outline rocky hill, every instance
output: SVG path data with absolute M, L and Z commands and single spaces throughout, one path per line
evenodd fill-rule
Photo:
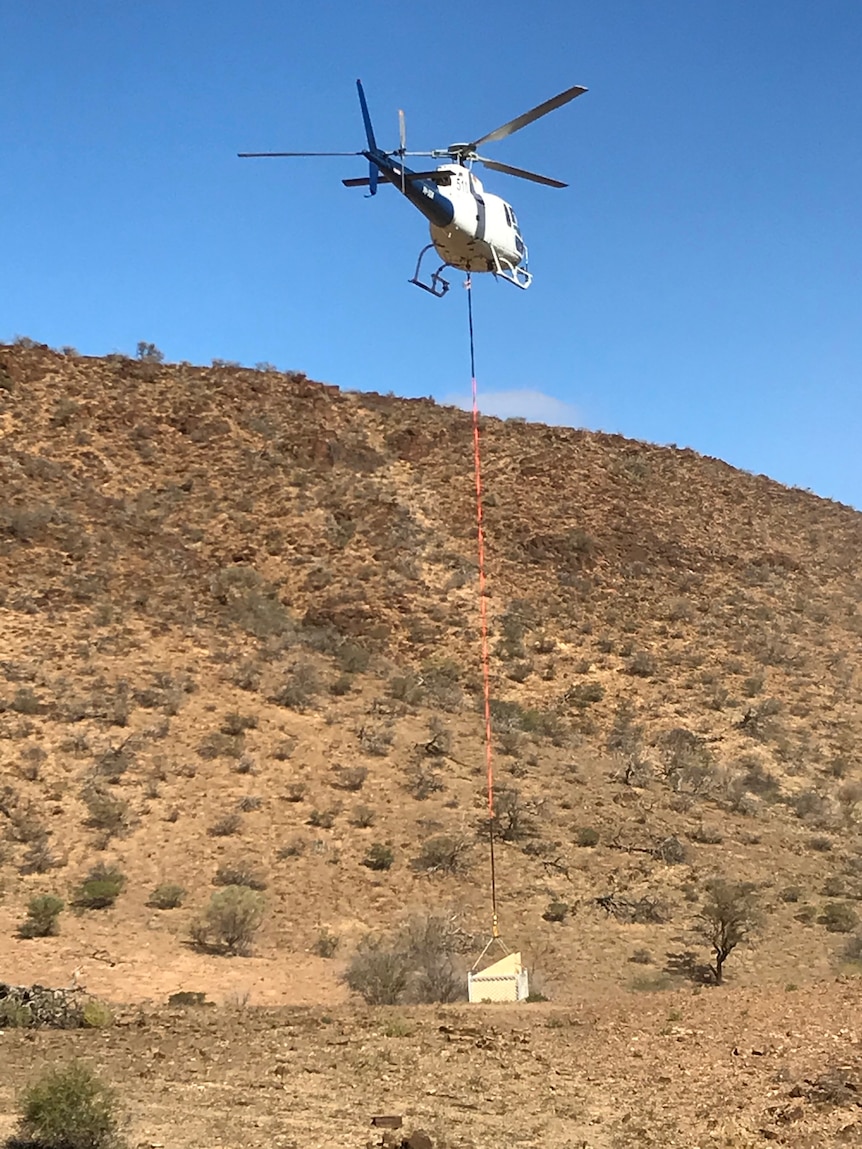
M 336 1003 L 349 997 L 340 975 L 359 940 L 419 910 L 446 916 L 466 965 L 486 941 L 489 924 L 471 423 L 465 413 L 429 402 L 347 392 L 272 370 L 81 357 L 21 341 L 0 352 L 0 981 L 65 985 L 73 980 L 112 1000 L 131 1002 L 187 990 L 266 1003 Z M 862 893 L 862 770 L 859 766 L 862 514 L 693 453 L 580 430 L 483 419 L 501 925 L 507 942 L 524 950 L 542 992 L 561 1004 L 622 988 L 651 991 L 686 983 L 710 955 L 692 928 L 711 878 L 752 883 L 761 927 L 727 962 L 728 981 L 751 988 L 815 982 L 854 967 Z M 192 924 L 218 885 L 238 876 L 263 893 L 264 919 L 249 956 L 230 961 L 191 939 Z M 62 911 L 58 936 L 21 938 L 16 933 L 32 896 L 50 892 L 71 903 L 98 864 L 126 879 L 112 906 Z M 179 885 L 178 907 L 161 909 L 154 889 Z

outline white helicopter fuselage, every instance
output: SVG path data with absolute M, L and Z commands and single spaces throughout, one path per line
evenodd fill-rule
M 474 272 L 499 271 L 501 264 L 517 267 L 526 261 L 527 253 L 514 212 L 509 204 L 497 195 L 485 192 L 481 181 L 471 170 L 461 164 L 445 164 L 438 171 L 451 173 L 451 183 L 437 189 L 437 194 L 451 201 L 453 212 L 451 221 L 441 226 L 431 220 L 430 233 L 435 248 L 445 263 L 462 270 Z

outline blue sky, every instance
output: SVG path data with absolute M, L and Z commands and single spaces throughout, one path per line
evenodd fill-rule
M 397 108 L 405 108 L 409 147 L 427 148 L 482 134 L 576 82 L 590 88 L 586 96 L 488 149 L 495 158 L 569 181 L 558 191 L 485 172 L 485 185 L 514 203 L 529 247 L 535 284 L 525 293 L 485 276 L 475 278 L 477 373 L 486 410 L 599 428 L 658 443 L 676 443 L 861 508 L 862 206 L 862 4 L 857 0 L 437 0 L 433 5 L 391 0 L 321 0 L 309 5 L 273 0 L 6 0 L 0 6 L 1 216 L 0 339 L 19 333 L 86 353 L 133 352 L 138 340 L 154 341 L 171 360 L 269 362 L 341 386 L 466 402 L 470 388 L 464 292 L 457 285 L 439 302 L 407 284 L 427 232 L 424 220 L 389 187 L 372 200 L 341 186 L 342 177 L 365 174 L 362 159 L 238 161 L 237 150 L 354 150 L 364 146 L 354 78 L 363 77 L 380 143 L 397 146 Z

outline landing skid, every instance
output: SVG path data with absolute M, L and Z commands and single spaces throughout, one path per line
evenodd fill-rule
M 432 273 L 430 283 L 425 283 L 419 278 L 421 265 L 427 252 L 435 248 L 433 243 L 423 248 L 419 255 L 414 275 L 409 282 L 428 292 L 438 298 L 442 298 L 448 291 L 450 286 L 449 282 L 443 278 L 441 274 L 445 268 L 452 265 L 443 262 L 436 271 Z
M 514 264 L 501 255 L 496 248 L 489 244 L 494 266 L 488 268 L 495 276 L 513 284 L 520 289 L 525 290 L 531 285 L 532 276 L 526 267 Z M 445 268 L 455 266 L 445 261 L 432 274 L 429 282 L 424 282 L 420 277 L 421 266 L 427 253 L 436 248 L 432 242 L 422 249 L 419 255 L 413 277 L 408 281 L 438 298 L 442 298 L 449 291 L 450 283 L 441 275 Z

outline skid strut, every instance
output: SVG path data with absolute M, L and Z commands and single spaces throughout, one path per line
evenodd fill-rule
M 422 249 L 419 255 L 413 277 L 408 281 L 438 298 L 442 298 L 448 291 L 450 285 L 448 281 L 442 277 L 443 270 L 450 265 L 444 262 L 436 271 L 432 273 L 430 283 L 423 282 L 419 277 L 421 265 L 427 252 L 435 248 L 432 242 Z

